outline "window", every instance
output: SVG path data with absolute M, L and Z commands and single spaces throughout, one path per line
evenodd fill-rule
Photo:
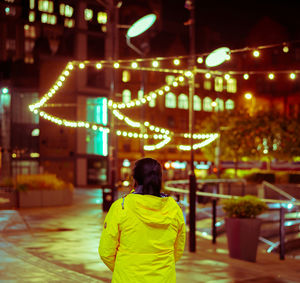
M 29 3 L 29 7 L 30 9 L 34 9 L 35 7 L 35 0 L 30 0 Z
M 5 15 L 8 16 L 15 16 L 16 14 L 16 8 L 15 7 L 11 7 L 7 6 L 6 8 L 5 6 Z
M 39 0 L 38 5 L 38 10 L 43 12 L 52 13 L 53 13 L 54 9 L 54 6 L 52 1 L 43 0 Z
M 41 16 L 41 22 L 43 23 L 52 24 L 50 25 L 55 25 L 56 23 L 56 17 L 55 15 L 51 15 L 44 13 L 42 13 Z
M 31 53 L 33 50 L 35 43 L 33 40 L 25 40 L 25 44 L 24 49 L 25 47 L 25 53 Z
M 122 99 L 123 103 L 129 103 L 131 100 L 131 91 L 127 89 L 125 89 L 124 91 L 123 89 L 122 95 Z
M 235 78 L 229 78 L 227 81 L 227 92 L 232 93 L 236 93 L 237 91 L 237 82 Z
M 106 24 L 107 22 L 107 13 L 105 12 L 98 12 L 97 16 L 97 20 L 99 24 Z
M 178 98 L 178 108 L 181 109 L 188 109 L 189 107 L 188 103 L 188 99 L 187 95 L 184 94 L 180 94 Z
M 208 112 L 212 112 L 212 99 L 209 97 L 205 97 L 203 101 L 203 110 Z
M 210 80 L 205 80 L 204 83 L 204 89 L 209 90 L 211 90 L 212 86 L 212 84 Z
M 24 24 L 24 32 L 25 38 L 36 38 L 36 33 L 35 26 L 31 26 L 26 24 L 25 26 Z
M 86 108 L 87 118 L 87 122 L 100 124 L 107 125 L 107 98 L 88 98 Z M 98 155 L 107 156 L 108 152 L 108 135 L 106 132 L 91 130 L 93 129 L 87 129 L 87 154 L 94 154 Z
M 200 111 L 201 109 L 201 100 L 199 96 L 195 95 L 194 96 L 194 111 Z
M 28 18 L 29 22 L 34 22 L 35 20 L 35 12 L 34 11 L 30 11 L 29 14 Z
M 16 48 L 16 40 L 14 39 L 7 39 L 6 42 L 6 50 L 15 50 Z
M 126 70 L 125 69 L 122 73 L 122 82 L 126 82 L 125 83 L 130 81 L 130 71 Z
M 60 15 L 67 17 L 72 17 L 74 10 L 72 6 L 62 3 L 63 4 L 60 4 L 59 8 L 60 12 Z
M 235 105 L 233 100 L 229 99 L 225 102 L 225 107 L 227 110 L 231 110 L 234 109 Z
M 75 23 L 74 19 L 70 19 L 66 18 L 64 20 L 64 26 L 68 28 L 73 28 L 75 24 Z
M 156 106 L 156 98 L 152 98 L 149 102 L 148 106 L 149 104 L 149 107 L 153 107 L 152 108 Z M 151 92 L 150 95 L 155 94 L 154 92 Z
M 93 11 L 90 9 L 85 9 L 84 14 L 84 18 L 87 22 L 88 21 L 92 20 L 93 16 Z
M 169 75 L 167 76 L 166 76 L 165 80 L 168 85 L 170 85 L 174 82 L 175 78 L 175 76 Z
M 174 93 L 170 92 L 166 94 L 165 97 L 165 107 L 168 108 L 176 108 L 176 97 Z
M 215 99 L 217 100 L 215 100 L 217 104 L 215 108 L 215 111 L 224 111 L 224 101 L 222 99 L 218 98 Z
M 215 83 L 214 88 L 216 92 L 222 92 L 223 90 L 223 78 L 221 77 L 216 77 L 215 79 Z

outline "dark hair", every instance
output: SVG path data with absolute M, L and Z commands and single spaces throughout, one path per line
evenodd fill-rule
M 136 181 L 137 185 L 142 186 L 142 194 L 148 194 L 158 196 L 160 196 L 161 185 L 162 181 L 162 171 L 161 166 L 159 162 L 151 158 L 144 158 L 137 161 L 133 170 L 133 177 Z

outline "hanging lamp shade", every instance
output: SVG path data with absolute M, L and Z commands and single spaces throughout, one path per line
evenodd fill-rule
M 128 30 L 126 36 L 130 38 L 136 37 L 137 36 L 143 33 L 147 30 L 153 25 L 156 20 L 156 15 L 154 14 L 149 14 L 145 16 L 136 21 Z
M 224 62 L 230 58 L 230 49 L 226 47 L 221 47 L 211 52 L 207 57 L 205 61 L 206 66 L 209 67 L 214 67 L 220 65 Z

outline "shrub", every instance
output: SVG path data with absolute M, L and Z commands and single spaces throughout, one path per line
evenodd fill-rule
M 33 175 L 19 175 L 14 179 L 13 184 L 15 189 L 19 191 L 34 190 L 59 190 L 66 189 L 73 190 L 74 186 L 70 183 L 65 182 L 57 177 L 56 175 L 52 174 L 37 174 Z
M 221 202 L 223 206 L 222 207 L 227 217 L 232 218 L 256 218 L 256 216 L 262 213 L 268 209 L 268 207 L 266 203 L 258 198 L 254 196 L 250 195 L 245 195 L 247 196 L 239 197 L 233 197 L 229 199 L 222 200 Z

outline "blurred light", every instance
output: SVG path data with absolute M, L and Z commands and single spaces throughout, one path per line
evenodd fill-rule
M 31 133 L 31 136 L 39 136 L 40 132 L 41 131 L 37 128 L 35 129 L 33 129 Z
M 164 165 L 165 168 L 168 169 L 172 166 L 171 165 L 170 162 L 165 162 Z
M 197 59 L 197 63 L 202 64 L 203 62 L 203 58 L 202 57 L 198 57 Z
M 230 49 L 226 47 L 222 47 L 215 50 L 208 55 L 205 61 L 206 66 L 210 67 L 214 67 L 220 65 L 227 60 L 228 60 L 228 56 L 230 53 Z
M 122 185 L 125 187 L 127 187 L 131 184 L 130 183 L 128 180 L 124 180 L 126 181 L 123 181 Z
M 273 73 L 270 73 L 268 76 L 269 79 L 272 80 L 276 77 L 275 76 Z
M 159 66 L 159 62 L 157 61 L 153 61 L 152 64 L 153 67 L 158 67 Z
M 80 63 L 79 66 L 80 69 L 84 69 L 85 68 L 85 64 L 84 63 Z
M 130 167 L 131 164 L 129 160 L 128 159 L 124 159 L 123 163 L 123 167 Z
M 245 98 L 249 100 L 252 99 L 252 94 L 251 93 L 247 93 L 243 96 L 245 96 Z
M 211 78 L 211 74 L 210 73 L 206 73 L 205 75 L 205 79 L 206 77 L 207 79 Z
M 186 77 L 192 77 L 192 72 L 190 71 L 186 71 L 185 74 Z
M 101 63 L 97 63 L 96 66 L 97 69 L 101 69 L 102 68 L 102 64 Z
M 3 94 L 7 94 L 9 91 L 10 90 L 6 87 L 5 87 L 1 89 L 1 91 Z
M 247 80 L 249 79 L 249 74 L 244 74 L 243 77 L 246 81 Z
M 178 59 L 174 59 L 173 63 L 175 64 L 173 65 L 179 65 L 180 64 L 180 60 Z
M 287 206 L 288 209 L 292 209 L 294 205 L 291 203 L 290 202 Z
M 137 68 L 138 66 L 139 65 L 135 62 L 134 62 L 131 64 L 132 68 Z
M 120 63 L 114 63 L 113 67 L 117 69 L 117 67 L 118 69 L 120 65 L 118 64 Z
M 153 25 L 156 20 L 156 15 L 154 14 L 149 14 L 145 16 L 136 21 L 128 30 L 126 36 L 130 38 L 135 37 L 143 33 L 147 30 Z
M 230 78 L 230 75 L 229 74 L 225 74 L 224 78 L 227 80 L 231 79 Z
M 253 56 L 257 58 L 258 57 L 260 56 L 260 52 L 258 50 L 254 50 L 253 52 Z
M 294 80 L 296 78 L 296 74 L 294 73 L 292 73 L 289 75 L 290 79 Z
M 217 106 L 217 102 L 215 101 L 214 100 L 211 104 L 212 107 L 216 107 Z
M 284 46 L 283 48 L 283 52 L 286 53 L 290 52 L 289 51 L 289 47 L 288 46 Z

